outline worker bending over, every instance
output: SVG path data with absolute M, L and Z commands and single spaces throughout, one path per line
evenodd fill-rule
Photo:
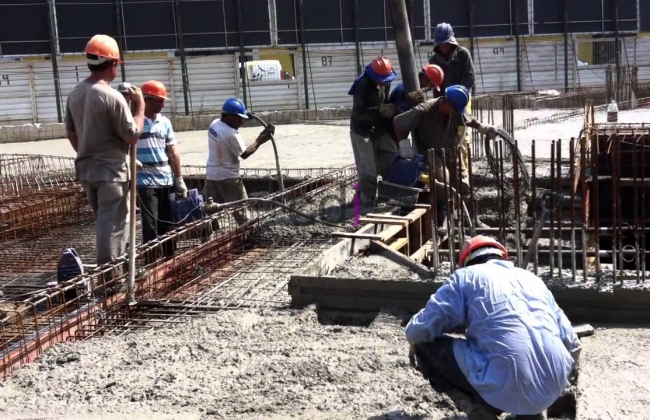
M 372 207 L 376 198 L 377 188 L 377 176 L 387 177 L 390 166 L 394 158 L 396 149 L 390 133 L 390 121 L 398 112 L 397 105 L 388 103 L 391 82 L 396 78 L 396 74 L 389 59 L 380 55 L 372 61 L 355 81 L 348 93 L 353 96 L 353 107 L 350 122 L 350 136 L 359 182 L 360 206 L 365 207 Z
M 245 106 L 239 99 L 230 98 L 222 105 L 222 115 L 220 119 L 215 119 L 211 124 L 208 130 L 209 153 L 207 163 L 205 195 L 212 198 L 218 203 L 229 203 L 249 198 L 240 175 L 240 159 L 246 159 L 257 151 L 259 147 L 271 138 L 273 126 L 263 130 L 252 144 L 246 147 L 242 138 L 238 131 L 249 118 Z M 236 220 L 239 225 L 245 223 L 247 219 L 243 213 L 239 211 L 234 214 Z
M 409 111 L 412 107 L 424 102 L 427 98 L 426 93 L 430 91 L 440 92 L 440 87 L 443 83 L 444 77 L 444 73 L 438 65 L 424 65 L 418 76 L 419 80 L 420 90 L 413 92 L 407 94 L 403 83 L 399 83 L 392 91 L 389 98 L 389 103 L 395 104 L 399 108 L 399 112 Z
M 456 188 L 455 170 L 449 171 L 445 165 L 450 163 L 442 159 L 443 149 L 454 149 L 460 146 L 468 127 L 475 128 L 485 135 L 494 136 L 497 130 L 494 126 L 482 124 L 467 114 L 466 110 L 469 100 L 469 93 L 463 85 L 454 85 L 445 89 L 444 96 L 429 100 L 395 117 L 393 122 L 396 134 L 400 140 L 399 145 L 400 157 L 404 159 L 412 159 L 416 153 L 425 154 L 428 149 L 436 149 L 435 160 L 435 170 L 436 180 Z M 444 190 L 437 194 L 437 218 L 439 225 L 439 232 L 442 236 L 446 235 L 445 227 L 448 210 Z M 414 132 L 413 143 L 407 139 L 409 132 Z
M 171 121 L 160 113 L 167 98 L 167 92 L 165 86 L 159 81 L 151 80 L 144 83 L 141 88 L 145 103 L 145 112 L 144 129 L 137 143 L 137 158 L 138 162 L 137 185 L 138 198 L 141 211 L 142 233 L 142 243 L 146 243 L 167 233 L 173 226 L 172 206 L 170 200 L 177 197 L 172 197 L 172 193 L 181 198 L 187 197 L 188 190 L 181 175 L 180 155 L 176 146 L 176 140 Z M 163 243 L 163 257 L 171 257 L 174 252 L 175 244 L 170 239 Z M 156 255 L 150 255 L 148 263 L 155 261 Z
M 470 93 L 475 83 L 475 75 L 473 63 L 470 51 L 464 47 L 460 46 L 455 38 L 452 26 L 448 23 L 441 23 L 437 25 L 434 34 L 434 47 L 433 54 L 428 63 L 435 64 L 441 67 L 444 72 L 444 78 L 443 89 L 455 85 L 463 85 Z M 471 133 L 468 129 L 464 135 L 463 141 L 460 145 L 461 167 L 461 181 L 467 189 L 469 185 L 469 150 L 471 137 Z M 467 113 L 471 115 L 471 95 L 467 107 Z
M 128 182 L 130 174 L 127 155 L 130 145 L 136 144 L 142 132 L 144 123 L 144 101 L 142 93 L 137 87 L 131 87 L 128 93 L 133 105 L 133 113 L 123 95 L 108 85 L 117 75 L 120 54 L 116 40 L 106 35 L 95 35 L 88 41 L 85 51 L 90 76 L 76 85 L 68 96 L 65 113 L 65 123 L 67 136 L 76 153 L 75 166 L 76 177 L 83 185 L 90 205 L 96 217 L 96 249 L 98 265 L 106 264 L 125 254 L 126 250 L 129 213 Z
M 465 242 L 460 254 L 459 267 L 430 298 L 425 307 L 412 317 L 405 331 L 410 346 L 409 357 L 412 366 L 416 367 L 434 388 L 450 386 L 470 395 L 485 413 L 494 413 L 494 419 L 504 411 L 513 414 L 520 418 L 543 418 L 542 413 L 560 397 L 568 385 L 571 373 L 578 363 L 581 345 L 569 321 L 542 280 L 530 272 L 516 267 L 508 260 L 507 250 L 493 238 L 477 236 Z M 459 327 L 466 327 L 466 338 L 452 338 L 445 335 Z

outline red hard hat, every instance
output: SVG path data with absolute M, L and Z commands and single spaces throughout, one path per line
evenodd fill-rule
M 479 255 L 472 256 L 472 253 L 482 248 L 490 248 L 500 255 L 505 259 L 509 258 L 505 247 L 494 239 L 486 236 L 478 235 L 466 241 L 461 250 L 459 260 L 459 267 L 465 267 L 470 260 Z
M 433 85 L 435 89 L 439 91 L 440 87 L 443 83 L 444 79 L 444 72 L 440 66 L 428 64 L 428 65 L 423 66 L 423 71 L 429 82 Z
M 167 95 L 166 89 L 164 85 L 160 82 L 155 80 L 149 80 L 143 84 L 141 88 L 143 95 L 155 97 L 163 99 L 168 99 L 166 95 Z
M 393 67 L 391 61 L 387 58 L 382 55 L 375 58 L 371 63 L 371 67 L 374 72 L 381 77 L 385 77 L 390 76 L 393 72 Z
M 95 55 L 103 59 L 108 59 L 121 63 L 119 48 L 117 42 L 111 37 L 103 34 L 99 34 L 92 37 L 88 42 L 84 51 L 87 54 Z

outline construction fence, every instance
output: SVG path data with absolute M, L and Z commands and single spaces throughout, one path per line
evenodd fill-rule
M 224 100 L 233 96 L 241 97 L 252 111 L 316 109 L 351 105 L 351 97 L 347 93 L 358 72 L 357 62 L 367 63 L 379 53 L 389 57 L 397 68 L 398 78 L 394 86 L 402 79 L 395 46 L 393 42 L 360 44 L 358 50 L 353 46 L 311 46 L 303 48 L 252 49 L 243 59 L 245 69 L 241 68 L 239 54 L 230 52 L 198 52 L 186 57 L 178 57 L 172 52 L 126 54 L 121 76 L 128 82 L 140 84 L 152 78 L 166 84 L 170 99 L 166 104 L 165 114 L 198 116 L 216 114 Z M 615 67 L 619 56 L 619 83 L 631 83 L 632 79 L 622 75 L 634 73 L 635 84 L 650 84 L 650 37 L 631 37 L 592 39 L 574 35 L 568 39 L 566 53 L 564 40 L 539 40 L 533 37 L 504 41 L 474 39 L 472 47 L 476 74 L 475 95 L 523 91 L 578 91 L 594 88 L 605 89 L 609 68 Z M 0 61 L 0 125 L 61 122 L 67 96 L 73 87 L 87 76 L 88 70 L 81 54 L 58 57 L 58 92 L 51 60 L 40 57 L 15 61 Z M 417 44 L 415 48 L 416 61 L 426 65 L 432 51 L 431 45 Z M 469 42 L 460 41 L 470 48 Z

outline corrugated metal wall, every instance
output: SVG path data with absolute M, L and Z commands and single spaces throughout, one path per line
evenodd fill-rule
M 47 61 L 0 61 L 0 124 L 43 123 L 57 121 L 57 114 L 51 63 Z M 310 109 L 351 105 L 351 98 L 347 93 L 357 74 L 354 48 L 312 47 L 308 50 L 307 77 Z M 215 114 L 225 99 L 234 96 L 243 97 L 242 85 L 238 76 L 236 55 L 224 54 L 187 58 L 189 84 L 188 99 L 188 110 L 195 115 L 203 113 Z M 490 42 L 481 40 L 474 48 L 477 94 L 517 91 L 516 50 L 515 41 Z M 564 52 L 563 41 L 533 41 L 528 39 L 521 44 L 521 76 L 522 90 L 564 89 Z M 287 52 L 294 55 L 295 79 L 272 82 L 248 83 L 246 92 L 249 106 L 253 111 L 304 109 L 304 78 L 301 51 Z M 182 115 L 185 111 L 181 65 L 178 57 L 143 59 L 130 59 L 126 58 L 126 73 L 128 82 L 140 84 L 149 79 L 158 79 L 167 85 L 171 100 L 166 104 L 168 114 Z M 569 88 L 604 86 L 606 64 L 577 66 L 578 51 L 593 52 L 597 47 L 588 44 L 592 40 L 571 40 L 569 55 Z M 639 81 L 650 81 L 650 37 L 638 38 L 625 38 L 621 49 L 622 65 L 628 63 L 639 65 Z M 59 67 L 63 105 L 70 90 L 89 73 L 81 57 L 67 58 L 59 60 Z M 394 43 L 369 45 L 363 49 L 363 66 L 375 56 L 382 53 L 393 61 L 399 76 L 393 87 L 402 79 Z M 416 60 L 422 64 L 427 62 L 430 47 L 417 47 Z

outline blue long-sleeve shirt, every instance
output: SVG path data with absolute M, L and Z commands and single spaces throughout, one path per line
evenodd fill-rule
M 451 275 L 430 299 L 425 307 L 411 319 L 406 328 L 407 340 L 412 344 L 432 341 L 446 332 L 463 325 L 467 326 L 466 340 L 459 339 L 454 342 L 454 358 L 470 383 L 487 403 L 506 412 L 521 415 L 537 414 L 548 408 L 566 389 L 575 359 L 580 351 L 580 343 L 563 311 L 558 307 L 552 295 L 542 280 L 530 272 L 514 267 L 511 262 L 494 260 L 486 263 L 460 269 Z
M 392 103 L 398 106 L 402 112 L 410 110 L 412 106 L 405 91 L 404 84 L 400 82 L 392 91 L 389 97 L 388 103 Z

